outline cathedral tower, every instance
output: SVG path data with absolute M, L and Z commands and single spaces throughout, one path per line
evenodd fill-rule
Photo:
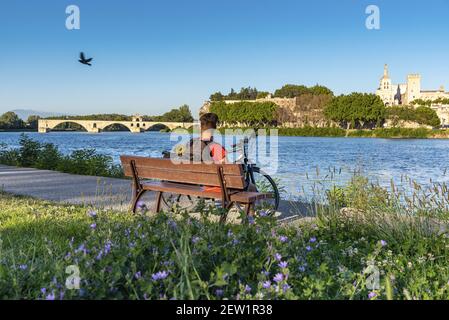
M 409 104 L 416 99 L 420 99 L 421 95 L 421 76 L 418 74 L 411 74 L 407 76 L 407 85 L 406 100 L 408 100 L 404 103 Z

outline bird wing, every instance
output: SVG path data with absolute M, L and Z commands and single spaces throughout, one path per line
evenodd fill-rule
M 85 56 L 83 52 L 81 52 L 80 55 L 80 59 L 84 61 L 85 61 Z
M 92 58 L 84 60 L 88 63 L 92 61 L 94 59 Z

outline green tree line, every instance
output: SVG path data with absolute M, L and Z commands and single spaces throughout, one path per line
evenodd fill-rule
M 372 128 L 378 126 L 380 126 L 385 119 L 386 113 L 385 107 L 383 102 L 378 95 L 362 93 L 353 93 L 348 95 L 341 95 L 332 99 L 325 108 L 324 113 L 325 117 L 339 124 L 339 125 L 348 129 L 353 128 Z
M 249 127 L 252 126 L 264 126 L 277 125 L 277 116 L 279 107 L 275 104 L 271 102 L 252 102 L 244 101 L 228 104 L 221 101 L 219 102 L 213 102 L 210 108 L 210 112 L 216 113 L 223 124 L 232 126 L 236 125 Z
M 271 94 L 275 97 L 284 98 L 292 98 L 307 94 L 316 95 L 329 95 L 333 96 L 333 92 L 328 88 L 324 86 L 318 85 L 313 86 L 309 87 L 302 85 L 286 84 L 282 88 L 275 90 L 274 94 Z M 271 93 L 267 91 L 259 91 L 255 88 L 249 87 L 244 88 L 240 88 L 240 92 L 236 92 L 232 87 L 231 90 L 228 94 L 223 94 L 219 91 L 214 93 L 209 97 L 211 101 L 239 100 L 252 100 L 264 98 L 268 96 Z
M 433 104 L 442 104 L 449 105 L 449 98 L 438 98 L 434 100 L 429 100 L 417 99 L 411 102 L 411 105 L 418 106 L 430 106 Z
M 29 116 L 27 120 L 25 121 L 24 121 L 20 118 L 19 118 L 17 114 L 11 111 L 5 113 L 0 116 L 0 130 L 8 130 L 31 129 L 37 129 L 39 116 L 33 115 Z
M 387 118 L 393 121 L 393 125 L 397 125 L 401 121 L 408 121 L 415 122 L 419 124 L 437 127 L 441 125 L 441 122 L 438 116 L 434 110 L 426 106 L 413 107 L 409 106 L 396 106 L 387 108 Z

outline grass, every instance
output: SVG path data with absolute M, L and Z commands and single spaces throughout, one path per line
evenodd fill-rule
M 5 299 L 293 299 L 449 299 L 449 241 L 447 233 L 439 228 L 448 223 L 447 187 L 441 185 L 426 189 L 416 185 L 414 197 L 397 192 L 391 192 L 368 183 L 366 179 L 356 176 L 348 186 L 338 187 L 326 193 L 326 201 L 316 207 L 318 218 L 311 222 L 279 224 L 271 218 L 259 216 L 245 224 L 232 224 L 222 225 L 211 222 L 207 217 L 218 213 L 207 209 L 198 220 L 185 213 L 174 213 L 154 215 L 144 212 L 137 215 L 48 202 L 0 193 L 0 298 Z M 79 271 L 79 289 L 69 289 L 66 284 L 73 288 Z
M 300 128 L 277 128 L 279 136 L 290 136 L 313 137 L 337 137 L 366 138 L 382 138 L 387 139 L 391 138 L 414 139 L 441 138 L 449 138 L 449 130 L 437 129 L 433 130 L 424 128 L 401 128 L 397 127 L 389 128 L 378 128 L 371 130 L 366 129 L 362 130 L 350 129 L 352 130 L 347 130 L 337 127 L 316 127 L 307 126 Z M 239 129 L 244 130 L 249 128 L 221 128 L 220 130 L 223 134 L 226 129 Z

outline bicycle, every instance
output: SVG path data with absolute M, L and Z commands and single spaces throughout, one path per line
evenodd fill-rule
M 242 163 L 243 167 L 246 185 L 245 190 L 251 192 L 251 191 L 260 192 L 271 194 L 271 196 L 265 199 L 257 201 L 254 208 L 256 212 L 259 212 L 267 216 L 273 216 L 278 210 L 280 202 L 280 194 L 279 189 L 274 179 L 269 175 L 265 173 L 256 165 L 250 162 L 248 155 L 248 149 L 249 139 L 245 138 L 241 142 L 231 146 L 232 153 L 236 153 L 241 152 L 241 155 L 235 161 Z M 189 196 L 162 193 L 162 204 L 169 209 L 173 208 L 174 206 L 180 209 L 189 211 L 194 209 L 201 205 L 200 199 Z M 164 151 L 162 155 L 166 156 L 170 154 L 168 151 Z M 244 209 L 238 205 L 236 206 L 239 211 L 243 211 Z

